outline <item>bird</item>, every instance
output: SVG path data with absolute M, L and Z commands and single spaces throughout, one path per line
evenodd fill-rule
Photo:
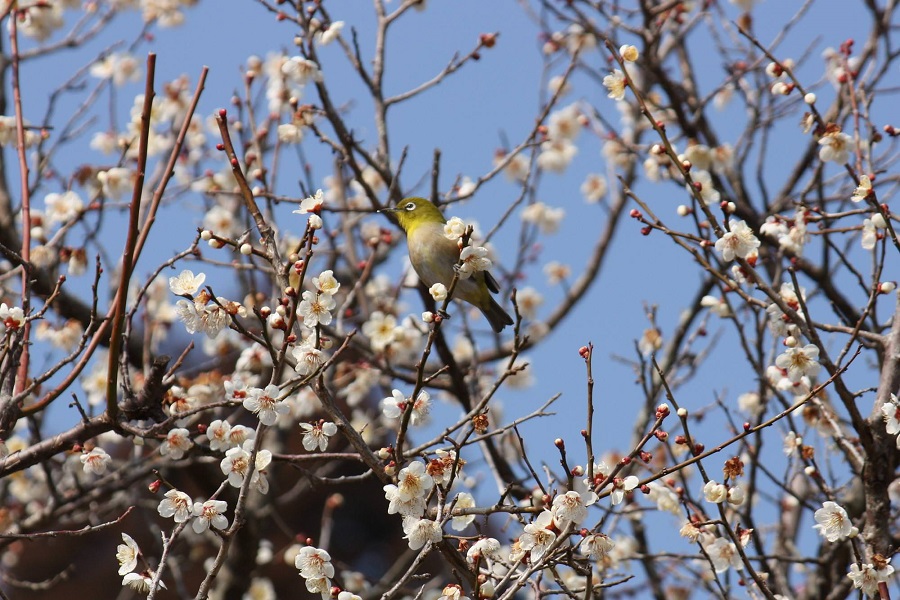
M 439 208 L 425 198 L 411 197 L 403 200 L 395 207 L 384 208 L 380 211 L 394 213 L 399 225 L 406 234 L 410 261 L 420 280 L 429 287 L 439 282 L 449 289 L 455 273 L 461 250 L 457 242 L 444 235 L 444 226 L 447 222 Z M 498 282 L 487 270 L 473 272 L 469 278 L 459 278 L 452 297 L 463 300 L 481 310 L 495 332 L 500 333 L 505 326 L 514 324 L 512 318 L 496 301 L 491 294 L 500 291 Z

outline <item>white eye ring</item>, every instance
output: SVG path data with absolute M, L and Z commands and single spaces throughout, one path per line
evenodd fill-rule
M 411 211 L 415 210 L 416 206 L 413 202 L 406 203 L 405 210 L 410 211 Z

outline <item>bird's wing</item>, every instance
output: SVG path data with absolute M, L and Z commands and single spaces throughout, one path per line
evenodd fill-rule
M 485 282 L 488 288 L 491 292 L 495 294 L 499 293 L 500 289 L 499 284 L 489 271 L 484 271 Z

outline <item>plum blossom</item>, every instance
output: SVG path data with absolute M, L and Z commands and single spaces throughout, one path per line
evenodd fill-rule
M 103 475 L 107 470 L 108 465 L 111 460 L 110 456 L 103 448 L 95 447 L 89 452 L 83 453 L 80 457 L 83 467 L 85 473 L 92 473 L 96 475 Z
M 786 456 L 790 456 L 799 451 L 802 446 L 803 438 L 793 431 L 789 431 L 785 436 L 783 442 L 783 452 Z
M 14 306 L 10 307 L 5 303 L 0 303 L 0 331 L 4 331 L 8 329 L 17 329 L 23 325 L 25 321 L 25 316 L 22 308 Z
M 597 494 L 590 489 L 586 480 L 577 478 L 573 481 L 573 489 L 563 494 L 557 495 L 554 499 L 552 505 L 552 514 L 559 527 L 564 528 L 569 522 L 578 525 L 587 517 L 587 507 L 595 503 L 598 499 Z
M 713 183 L 711 174 L 707 171 L 702 169 L 693 169 L 690 174 L 695 185 L 692 189 L 697 192 L 704 205 L 708 206 L 718 204 L 721 200 L 721 194 L 715 187 Z M 660 159 L 667 155 L 657 155 Z
M 136 542 L 127 533 L 121 533 L 123 544 L 119 544 L 117 547 L 116 557 L 119 564 L 118 575 L 123 576 L 132 571 L 137 567 L 138 558 L 140 554 L 140 550 Z
M 461 251 L 460 256 L 459 278 L 463 280 L 469 278 L 473 273 L 490 269 L 492 265 L 491 259 L 487 258 L 488 251 L 485 247 L 467 246 Z
M 374 311 L 366 322 L 362 325 L 362 331 L 365 336 L 369 338 L 373 351 L 378 352 L 382 351 L 388 346 L 395 341 L 398 327 L 396 317 L 390 314 L 386 314 L 380 311 Z
M 224 420 L 217 419 L 208 424 L 205 435 L 209 442 L 210 450 L 215 451 L 221 451 L 226 450 L 232 445 L 228 438 L 231 427 L 229 422 Z
M 65 223 L 76 217 L 84 209 L 84 204 L 80 196 L 76 193 L 70 190 L 62 193 L 51 193 L 44 197 L 45 208 L 45 217 L 49 223 Z
M 405 500 L 416 497 L 425 497 L 434 485 L 434 480 L 426 471 L 425 464 L 419 461 L 414 461 L 408 466 L 401 470 L 398 476 L 398 488 L 397 492 L 400 499 Z
M 334 567 L 331 561 L 331 557 L 327 551 L 310 546 L 304 546 L 297 554 L 294 560 L 295 567 L 300 571 L 300 575 L 306 579 L 329 578 L 333 578 L 335 573 Z
M 866 199 L 871 196 L 873 191 L 871 179 L 866 175 L 864 174 L 859 176 L 859 184 L 855 189 L 851 199 L 854 202 L 859 202 Z
M 256 431 L 246 426 L 240 424 L 231 427 L 227 435 L 227 439 L 231 446 L 241 446 L 249 440 L 254 440 L 256 436 Z
M 302 441 L 304 448 L 308 451 L 312 452 L 316 450 L 325 451 L 328 445 L 329 438 L 337 433 L 337 427 L 335 423 L 331 422 L 321 422 L 314 425 L 309 423 L 299 423 L 301 429 L 305 432 Z
M 537 159 L 537 164 L 542 170 L 558 173 L 563 173 L 577 154 L 578 150 L 577 146 L 570 140 L 565 138 L 553 139 L 541 143 L 541 152 Z
M 297 210 L 293 211 L 294 214 L 306 214 L 311 213 L 318 214 L 321 210 L 325 202 L 325 197 L 322 190 L 319 188 L 315 194 L 302 200 Z
M 325 294 L 331 296 L 335 295 L 338 291 L 341 285 L 334 276 L 332 270 L 325 270 L 312 280 L 316 288 L 321 294 Z
M 521 217 L 523 221 L 534 224 L 545 234 L 551 234 L 556 233 L 565 214 L 564 208 L 557 208 L 549 206 L 541 202 L 536 202 L 526 207 L 523 211 Z
M 158 512 L 163 518 L 174 517 L 175 523 L 181 523 L 187 521 L 192 515 L 193 504 L 190 497 L 187 494 L 176 489 L 171 489 L 165 493 L 164 498 L 158 505 Z
M 101 186 L 102 192 L 106 197 L 114 200 L 118 200 L 125 194 L 132 189 L 134 180 L 134 174 L 130 169 L 122 167 L 114 167 L 109 169 L 97 172 L 96 177 Z
M 318 578 L 309 578 L 305 580 L 307 591 L 314 594 L 316 593 L 320 594 L 322 600 L 329 600 L 331 596 L 331 591 L 332 585 L 330 579 L 323 577 Z
M 703 487 L 703 494 L 707 502 L 714 503 L 723 503 L 727 498 L 727 489 L 725 485 L 717 483 L 713 480 L 709 480 Z
M 639 50 L 633 45 L 624 45 L 620 47 L 619 52 L 623 60 L 627 62 L 634 62 L 638 60 L 639 56 Z
M 461 218 L 453 216 L 443 225 L 443 233 L 449 240 L 456 241 L 464 236 L 468 226 Z
M 657 508 L 661 511 L 669 512 L 676 515 L 681 514 L 681 505 L 679 497 L 677 493 L 666 485 L 662 485 L 656 482 L 652 482 L 648 484 L 650 491 L 647 498 L 657 503 Z
M 392 396 L 382 399 L 382 412 L 385 417 L 392 419 L 400 418 L 404 411 L 407 410 L 410 399 L 404 396 L 401 391 L 396 389 L 392 391 Z M 431 401 L 430 396 L 427 391 L 421 390 L 412 408 L 412 414 L 410 418 L 410 424 L 414 426 L 428 424 L 431 405 Z
M 818 373 L 821 367 L 818 361 L 819 353 L 819 348 L 811 343 L 801 348 L 797 347 L 789 348 L 783 353 L 776 358 L 775 366 L 786 371 L 786 376 L 793 382 L 799 382 L 803 376 L 812 377 Z
M 448 291 L 445 285 L 441 283 L 436 283 L 429 288 L 429 292 L 436 302 L 442 302 L 446 299 Z
M 586 536 L 579 545 L 579 550 L 581 554 L 592 560 L 598 560 L 608 554 L 615 547 L 615 542 L 607 535 L 600 533 L 594 533 Z
M 891 393 L 890 402 L 885 402 L 881 408 L 883 417 L 885 424 L 886 433 L 890 435 L 897 435 L 900 431 L 900 404 L 896 395 Z
M 439 523 L 432 520 L 413 517 L 404 517 L 403 522 L 403 530 L 405 534 L 404 538 L 408 540 L 409 549 L 416 550 L 422 548 L 427 543 L 435 544 L 441 541 L 443 534 Z
M 830 542 L 837 542 L 850 536 L 854 528 L 850 519 L 845 509 L 836 503 L 831 501 L 826 501 L 821 508 L 815 512 L 814 517 L 817 524 L 813 527 L 826 539 Z
M 198 534 L 210 528 L 225 530 L 228 526 L 228 520 L 223 514 L 227 509 L 227 502 L 218 500 L 208 500 L 204 502 L 195 502 L 192 509 L 192 513 L 195 518 L 192 522 L 192 528 Z
M 742 258 L 746 258 L 760 246 L 760 241 L 757 239 L 752 230 L 744 221 L 730 220 L 730 231 L 725 232 L 722 237 L 717 240 L 715 244 L 716 250 L 720 252 L 724 261 L 728 262 L 733 260 L 737 257 Z
M 188 430 L 184 428 L 173 428 L 168 432 L 165 441 L 159 446 L 160 454 L 164 456 L 168 456 L 174 460 L 178 460 L 182 458 L 187 451 L 193 444 L 190 439 Z
M 603 199 L 606 195 L 608 190 L 608 184 L 606 179 L 603 175 L 592 173 L 587 175 L 580 188 L 581 193 L 587 202 L 592 203 L 596 203 Z
M 738 570 L 743 570 L 743 564 L 735 546 L 733 543 L 723 538 L 716 538 L 714 542 L 710 543 L 704 545 L 704 549 L 712 562 L 715 573 L 721 573 L 727 571 L 730 566 Z
M 193 296 L 198 291 L 205 281 L 206 276 L 203 272 L 196 275 L 190 270 L 183 270 L 178 276 L 169 278 L 169 289 L 174 294 L 184 296 Z
M 487 537 L 480 539 L 471 545 L 466 555 L 468 562 L 474 564 L 478 558 L 485 558 L 491 560 L 496 560 L 502 558 L 500 541 L 494 538 Z
M 121 86 L 130 81 L 138 81 L 140 78 L 141 70 L 138 61 L 130 54 L 126 52 L 113 52 L 108 54 L 105 58 L 93 64 L 90 68 L 90 74 L 95 77 L 101 79 L 111 79 L 114 85 Z
M 868 218 L 863 221 L 862 233 L 860 240 L 862 249 L 871 250 L 875 248 L 878 238 L 878 234 L 873 220 Z
M 426 509 L 426 502 L 424 496 L 405 497 L 401 495 L 397 486 L 392 484 L 388 484 L 383 487 L 386 499 L 389 503 L 387 514 L 399 514 L 402 516 L 422 517 Z
M 283 403 L 279 397 L 280 391 L 277 385 L 271 384 L 264 389 L 256 388 L 249 388 L 248 395 L 243 401 L 243 407 L 257 415 L 261 423 L 268 426 L 274 425 L 277 421 L 279 415 L 287 414 L 290 411 L 290 407 Z
M 310 290 L 305 290 L 302 295 L 302 299 L 297 308 L 297 315 L 302 318 L 305 326 L 313 328 L 319 325 L 328 326 L 332 321 L 333 316 L 331 312 L 336 307 L 336 302 L 331 294 L 318 293 Z
M 231 448 L 227 451 L 225 456 L 220 462 L 220 468 L 232 487 L 240 488 L 251 469 L 250 461 L 254 440 L 250 439 L 244 442 L 242 446 Z M 272 457 L 271 451 L 261 449 L 256 452 L 255 466 L 252 470 L 251 483 L 255 485 L 262 493 L 266 493 L 268 489 L 268 483 L 262 472 L 270 464 Z
M 851 565 L 850 571 L 847 575 L 851 580 L 855 589 L 859 589 L 868 596 L 874 596 L 878 595 L 878 583 L 888 583 L 894 572 L 894 567 L 889 564 L 890 559 L 881 561 L 885 564 L 878 569 L 871 563 L 859 565 L 855 563 Z
M 827 133 L 820 138 L 818 142 L 820 146 L 819 153 L 819 158 L 824 162 L 834 162 L 840 165 L 846 164 L 849 160 L 850 156 L 850 147 L 852 143 L 852 139 L 848 134 L 844 133 L 838 129 Z
M 614 506 L 620 504 L 624 499 L 626 494 L 637 487 L 639 480 L 636 476 L 631 475 L 623 478 L 617 477 L 612 481 L 612 490 L 610 493 L 611 502 Z M 595 481 L 604 482 L 604 485 L 608 485 L 605 480 L 611 474 L 612 470 L 603 460 L 594 465 L 594 470 Z
M 122 586 L 127 586 L 140 593 L 147 594 L 150 589 L 154 575 L 151 571 L 145 571 L 140 573 L 135 572 L 127 573 L 123 578 Z M 158 583 L 161 588 L 165 589 L 166 587 L 164 583 L 160 580 Z
M 522 551 L 530 552 L 530 558 L 533 564 L 539 561 L 556 539 L 556 533 L 549 529 L 553 521 L 553 514 L 549 511 L 544 509 L 535 520 L 524 527 L 524 531 L 518 540 Z
M 292 349 L 292 354 L 296 361 L 295 371 L 299 374 L 304 376 L 313 374 L 323 365 L 326 359 L 325 353 L 314 346 L 315 342 L 314 336 L 310 336 L 297 346 Z
M 624 100 L 625 96 L 626 79 L 623 72 L 616 68 L 612 73 L 604 77 L 603 84 L 608 89 L 608 97 L 618 101 Z
M 615 478 L 613 484 L 613 488 L 610 495 L 612 505 L 619 505 L 624 499 L 626 494 L 636 488 L 639 482 L 638 477 L 631 475 L 623 478 Z
M 468 515 L 462 515 L 453 517 L 451 521 L 451 528 L 455 531 L 462 531 L 475 520 L 475 514 L 470 514 Z M 457 496 L 454 505 L 454 509 L 470 508 L 475 507 L 475 499 L 470 493 L 464 492 L 460 492 Z
M 288 144 L 297 144 L 301 142 L 303 138 L 303 128 L 299 125 L 292 122 L 279 124 L 276 130 L 278 140 L 283 143 Z
M 231 317 L 222 307 L 216 304 L 207 307 L 204 301 L 191 301 L 184 299 L 177 301 L 175 308 L 176 315 L 184 324 L 187 332 L 192 334 L 202 332 L 210 339 L 214 339 L 231 323 Z
M 282 74 L 290 81 L 299 85 L 304 85 L 309 82 L 321 82 L 323 78 L 322 74 L 317 64 L 311 60 L 298 56 L 290 58 L 282 64 L 281 69 Z

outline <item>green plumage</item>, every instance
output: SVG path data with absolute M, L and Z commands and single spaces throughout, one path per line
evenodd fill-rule
M 454 267 L 459 262 L 460 250 L 457 243 L 444 235 L 443 227 L 446 221 L 439 209 L 423 198 L 406 198 L 396 208 L 386 209 L 395 214 L 401 227 L 406 232 L 410 261 L 419 278 L 427 287 L 439 282 L 449 288 L 455 274 Z M 468 278 L 458 280 L 453 297 L 466 301 L 481 310 L 495 332 L 500 332 L 505 326 L 514 324 L 512 318 L 494 299 L 490 292 L 499 293 L 499 285 L 488 271 L 477 271 Z

